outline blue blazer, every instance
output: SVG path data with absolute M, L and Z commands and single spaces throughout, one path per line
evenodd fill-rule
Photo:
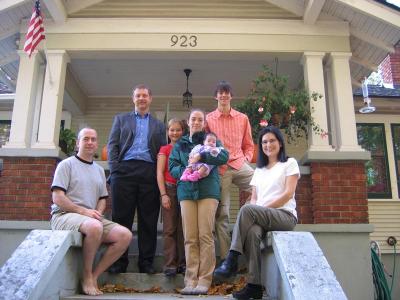
M 132 145 L 135 137 L 136 125 L 136 120 L 134 111 L 133 112 L 118 114 L 114 118 L 113 124 L 111 129 L 107 146 L 108 152 L 108 161 L 110 169 L 111 175 L 118 166 L 119 162 L 121 162 L 126 152 Z M 152 160 L 155 162 L 157 161 L 157 155 L 161 146 L 166 145 L 166 132 L 165 125 L 157 119 L 149 115 L 148 147 L 149 147 Z

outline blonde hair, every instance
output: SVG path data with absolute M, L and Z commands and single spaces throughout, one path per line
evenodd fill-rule
M 175 118 L 173 118 L 169 120 L 167 124 L 167 129 L 169 129 L 172 125 L 173 124 L 178 123 L 181 127 L 183 131 L 184 129 L 184 125 L 182 121 L 182 120 Z

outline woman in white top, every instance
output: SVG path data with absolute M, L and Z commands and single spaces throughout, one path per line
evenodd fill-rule
M 250 183 L 253 187 L 250 204 L 243 206 L 240 210 L 233 230 L 231 247 L 226 259 L 214 273 L 215 281 L 225 281 L 236 274 L 238 266 L 237 262 L 239 254 L 245 254 L 248 262 L 248 272 L 247 285 L 240 291 L 233 293 L 234 299 L 261 299 L 263 294 L 263 288 L 261 284 L 261 254 L 260 243 L 268 231 L 288 231 L 293 229 L 297 223 L 296 202 L 294 197 L 297 184 L 300 174 L 298 165 L 295 159 L 286 157 L 284 141 L 282 134 L 276 127 L 270 126 L 262 129 L 259 134 L 258 141 L 258 148 L 257 167 Z

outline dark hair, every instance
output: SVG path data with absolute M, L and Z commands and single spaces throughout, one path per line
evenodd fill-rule
M 205 121 L 206 115 L 205 111 L 199 108 L 192 108 L 189 112 L 187 119 L 188 120 L 189 120 L 192 113 L 195 112 L 201 112 L 203 114 L 204 118 L 204 123 Z
M 232 97 L 233 95 L 233 91 L 232 87 L 230 83 L 224 80 L 220 81 L 219 81 L 217 85 L 214 93 L 214 97 L 216 97 L 218 92 L 223 92 L 230 93 Z
M 152 97 L 152 92 L 150 88 L 147 85 L 143 84 L 139 84 L 135 86 L 134 87 L 132 90 L 132 96 L 133 96 L 136 89 L 146 89 L 148 92 L 150 97 L 151 95 Z
M 213 136 L 217 139 L 218 139 L 217 135 L 213 132 L 209 131 L 211 132 L 206 132 L 204 136 L 204 140 L 209 136 Z
M 262 145 L 262 138 L 265 134 L 270 133 L 274 134 L 281 146 L 278 155 L 278 161 L 282 162 L 286 162 L 288 158 L 286 154 L 285 147 L 284 138 L 282 134 L 278 128 L 273 126 L 268 126 L 266 127 L 265 127 L 259 132 L 257 140 L 258 154 L 256 165 L 258 168 L 262 168 L 268 165 L 269 161 L 268 156 L 263 152 Z

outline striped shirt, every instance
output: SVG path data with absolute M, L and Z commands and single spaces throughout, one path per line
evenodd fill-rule
M 253 144 L 251 132 L 251 127 L 247 116 L 246 115 L 231 108 L 231 109 L 228 115 L 224 115 L 217 109 L 207 115 L 206 119 L 207 121 L 207 129 L 216 134 L 218 139 L 222 141 L 224 148 L 229 151 L 229 156 L 228 165 L 236 170 L 240 169 L 245 161 L 251 161 L 253 154 L 254 145 Z

